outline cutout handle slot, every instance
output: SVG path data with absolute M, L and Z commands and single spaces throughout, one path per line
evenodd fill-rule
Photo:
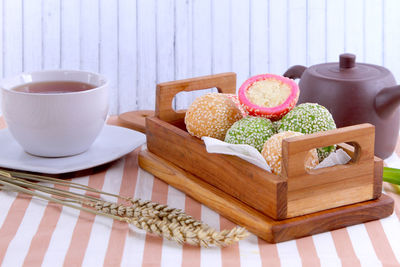
M 172 102 L 176 94 L 183 91 L 187 92 L 206 89 L 216 87 L 219 93 L 223 93 L 236 94 L 236 73 L 229 72 L 231 73 L 224 73 L 188 79 L 162 83 L 158 84 L 156 90 L 156 99 L 155 116 L 160 119 L 167 122 L 171 122 L 183 119 L 185 115 L 185 111 L 175 111 L 172 107 Z
M 307 135 L 285 139 L 282 144 L 282 175 L 287 178 L 322 172 L 335 172 L 340 166 L 331 167 L 309 172 L 305 169 L 304 162 L 308 151 L 315 148 L 328 146 L 343 143 L 348 143 L 355 147 L 353 155 L 350 155 L 352 159 L 350 168 L 357 168 L 358 165 L 366 161 L 374 162 L 374 151 L 375 127 L 370 124 L 366 123 L 357 125 Z

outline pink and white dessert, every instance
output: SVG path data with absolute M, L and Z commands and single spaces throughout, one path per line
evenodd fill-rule
M 267 118 L 273 121 L 278 120 L 294 108 L 298 100 L 299 94 L 299 86 L 292 80 L 282 76 L 271 74 L 262 74 L 260 75 L 254 76 L 245 81 L 239 89 L 238 97 L 240 102 L 248 114 L 254 116 L 259 116 Z

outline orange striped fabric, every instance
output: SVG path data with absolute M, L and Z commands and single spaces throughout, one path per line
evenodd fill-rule
M 400 266 L 400 196 L 390 192 L 386 192 L 394 198 L 396 203 L 394 215 L 381 220 L 279 244 L 270 244 L 253 236 L 230 247 L 221 249 L 217 248 L 204 249 L 188 246 L 179 246 L 173 243 L 145 233 L 127 224 L 110 220 L 98 220 L 95 216 L 44 202 L 39 202 L 22 195 L 0 192 L 0 223 L 0 263 L 9 266 L 73 266 L 88 265 L 93 262 L 101 263 L 105 266 L 270 266 L 377 266 Z M 139 168 L 137 162 L 139 148 L 106 169 L 97 167 L 92 175 L 73 180 L 107 191 L 116 189 L 115 193 L 133 197 L 141 196 L 162 203 L 182 203 L 181 207 L 192 216 L 218 228 L 225 229 L 234 227 L 233 223 L 209 210 L 190 197 L 171 193 L 171 187 Z M 43 212 L 36 214 L 41 217 L 31 221 L 26 215 L 34 205 L 43 205 Z M 400 168 L 400 143 L 396 152 L 386 164 Z M 95 230 L 97 224 L 104 224 L 104 233 Z M 0 128 L 5 127 L 4 120 L 0 119 Z M 25 238 L 23 231 L 31 231 Z
M 186 245 L 183 246 L 182 255 L 182 266 L 187 267 L 200 267 L 201 260 L 200 255 L 201 250 L 197 247 Z M 189 214 L 195 218 L 199 220 L 201 219 L 201 204 L 190 197 L 186 197 L 185 206 L 185 212 Z
M 240 257 L 239 244 L 237 243 L 229 247 L 222 249 L 221 253 L 222 259 L 222 266 L 226 267 L 233 266 L 231 267 L 240 266 Z M 234 227 L 235 225 L 231 222 L 225 218 L 221 216 L 220 219 L 220 228 L 223 229 L 230 229 Z
M 39 226 L 34 237 L 31 242 L 29 250 L 24 260 L 24 266 L 42 265 L 45 254 L 50 243 L 51 237 L 55 229 L 61 213 L 63 207 L 59 204 L 49 203 L 46 208 L 42 218 Z M 55 187 L 61 189 L 68 190 L 68 187 L 56 185 Z
M 147 234 L 146 237 L 143 257 L 143 261 L 142 266 L 144 267 L 157 266 L 161 265 L 161 259 L 162 251 L 163 239 L 160 238 L 153 235 Z M 167 204 L 168 185 L 162 181 L 158 179 L 154 179 L 152 194 L 152 198 L 150 199 L 154 202 L 157 202 L 161 204 Z
M 354 251 L 350 238 L 348 234 L 347 229 L 340 229 L 336 230 L 331 232 L 331 233 L 336 249 L 336 251 L 341 261 L 342 265 L 343 266 L 354 267 L 361 266 L 360 260 L 357 257 Z
M 72 239 L 69 245 L 67 253 L 64 260 L 64 266 L 81 266 L 85 256 L 85 252 L 89 242 L 92 227 L 95 219 L 95 215 L 83 212 L 80 212 L 78 220 L 72 233 Z M 92 187 L 96 189 L 102 189 L 105 177 L 105 172 L 104 171 L 94 174 L 89 177 L 89 181 L 88 186 Z M 97 197 L 100 195 L 91 193 L 89 194 Z
M 318 257 L 317 253 L 312 237 L 307 237 L 296 240 L 296 242 L 300 257 L 301 257 L 303 266 L 308 266 L 312 267 L 316 266 L 320 266 L 320 261 Z
M 277 247 L 275 244 L 270 244 L 265 241 L 261 239 L 258 239 L 258 244 L 260 253 L 261 263 L 263 267 L 277 267 L 281 266 L 278 252 Z
M 7 212 L 7 216 L 1 226 L 0 231 L 0 262 L 2 262 L 6 254 L 9 245 L 15 236 L 18 230 L 24 216 L 27 208 L 31 201 L 31 197 L 26 195 L 18 194 L 16 198 L 14 199 L 13 203 Z
M 125 244 L 126 236 L 129 230 L 129 226 L 125 223 L 117 221 L 114 221 L 113 223 L 109 241 L 107 245 L 107 252 L 105 256 L 104 262 L 104 266 L 120 266 L 122 261 L 123 249 Z M 120 195 L 132 197 L 134 196 L 136 185 L 138 170 L 137 159 L 140 148 L 128 154 L 125 158 L 125 164 L 122 179 L 120 190 Z

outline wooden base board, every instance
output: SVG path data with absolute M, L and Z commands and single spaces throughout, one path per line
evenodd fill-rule
M 137 111 L 132 111 L 121 114 L 118 117 L 118 122 L 120 126 L 138 131 L 144 133 L 146 132 L 145 123 L 145 118 L 154 116 L 155 112 L 151 110 L 141 110 Z
M 173 186 L 237 224 L 247 228 L 251 232 L 270 243 L 276 243 L 319 233 L 333 230 L 386 217 L 392 214 L 394 207 L 394 200 L 383 194 L 379 199 L 368 201 L 337 208 L 322 211 L 311 214 L 283 220 L 274 220 L 264 215 L 252 208 L 229 195 L 205 182 L 188 172 L 152 153 L 144 149 L 139 156 L 139 165 L 145 170 L 151 173 L 158 178 Z

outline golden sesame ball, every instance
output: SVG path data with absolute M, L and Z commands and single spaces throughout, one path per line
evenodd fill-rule
M 264 144 L 262 151 L 262 155 L 270 167 L 271 167 L 272 173 L 280 175 L 282 170 L 282 141 L 287 138 L 297 136 L 302 136 L 302 133 L 289 131 L 285 131 L 274 135 L 267 140 Z M 305 166 L 307 169 L 311 169 L 318 165 L 319 162 L 318 159 L 317 149 L 313 149 L 308 152 L 305 161 Z
M 209 93 L 195 99 L 186 112 L 185 119 L 186 128 L 190 134 L 200 138 L 204 136 L 215 138 L 220 140 L 224 140 L 227 131 L 234 123 L 243 117 L 240 110 L 230 98 L 226 94 L 216 93 Z

